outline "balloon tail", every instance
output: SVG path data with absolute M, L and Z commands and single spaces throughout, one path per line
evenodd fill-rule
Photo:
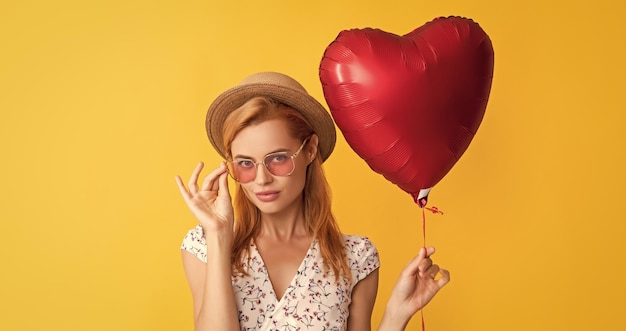
M 427 202 L 429 193 L 432 188 L 428 188 L 424 189 L 420 189 L 420 191 L 415 193 L 410 193 L 413 198 L 416 204 L 417 204 L 421 207 L 425 206 Z

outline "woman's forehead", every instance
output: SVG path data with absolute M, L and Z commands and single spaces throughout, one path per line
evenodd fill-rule
M 265 154 L 280 150 L 290 150 L 294 148 L 293 146 L 299 143 L 297 139 L 292 137 L 285 121 L 281 120 L 270 120 L 249 126 L 241 130 L 234 138 L 231 145 L 231 155 L 264 156 Z

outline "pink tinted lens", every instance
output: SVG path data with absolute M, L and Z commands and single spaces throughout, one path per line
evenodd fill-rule
M 256 176 L 256 167 L 243 167 L 239 166 L 236 162 L 228 162 L 228 170 L 231 177 L 237 181 L 242 183 L 246 183 L 252 181 Z
M 264 160 L 265 165 L 270 173 L 276 176 L 285 176 L 291 174 L 294 169 L 294 164 L 292 158 L 286 155 L 281 153 L 282 154 L 271 154 L 267 156 Z

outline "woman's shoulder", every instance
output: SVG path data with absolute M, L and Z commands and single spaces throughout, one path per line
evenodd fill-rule
M 343 234 L 344 242 L 345 245 L 347 249 L 354 248 L 365 248 L 365 247 L 369 248 L 371 247 L 375 249 L 375 246 L 369 237 L 360 235 L 350 234 Z
M 367 236 L 353 235 L 347 235 L 343 234 L 345 247 L 347 253 L 348 265 L 352 272 L 353 278 L 357 281 L 364 278 L 374 270 L 380 267 L 379 254 L 373 242 Z
M 368 237 L 359 235 L 350 235 L 344 234 L 344 244 L 349 258 L 358 258 L 374 256 L 378 259 L 378 252 L 374 244 Z

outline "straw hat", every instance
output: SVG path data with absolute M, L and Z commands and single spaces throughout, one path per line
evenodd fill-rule
M 319 138 L 318 148 L 324 161 L 329 157 L 334 148 L 336 140 L 336 133 L 334 123 L 330 115 L 322 105 L 306 91 L 304 87 L 291 77 L 280 73 L 272 72 L 260 72 L 246 78 L 238 85 L 220 94 L 209 107 L 206 118 L 206 128 L 209 140 L 213 146 L 222 157 L 226 158 L 227 152 L 223 143 L 223 131 L 224 123 L 229 114 L 241 106 L 251 98 L 259 96 L 269 97 L 290 107 L 302 113 L 308 121 Z

